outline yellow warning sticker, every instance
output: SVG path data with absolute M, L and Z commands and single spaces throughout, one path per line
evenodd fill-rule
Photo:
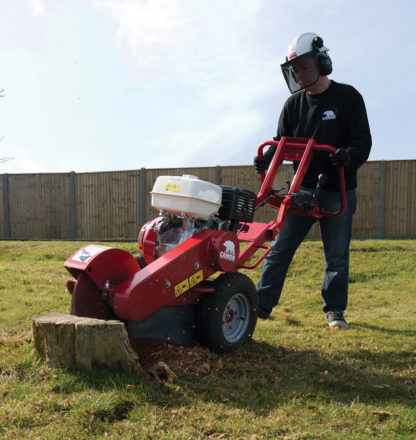
M 183 281 L 175 286 L 174 291 L 175 289 L 175 297 L 177 297 L 181 295 L 191 288 L 193 287 L 200 282 L 203 281 L 203 270 L 199 271 Z
M 186 279 L 185 280 L 175 286 L 175 297 L 177 297 L 181 295 L 188 290 L 189 290 L 189 281 L 190 280 Z
M 189 284 L 190 288 L 191 288 L 200 282 L 203 281 L 203 270 L 201 270 L 199 271 L 190 277 L 189 278 Z
M 178 192 L 179 194 L 181 186 L 180 184 L 173 183 L 169 183 L 168 181 L 165 186 L 164 191 Z

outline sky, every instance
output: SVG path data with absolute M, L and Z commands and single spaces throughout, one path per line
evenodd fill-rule
M 332 80 L 353 85 L 364 96 L 373 139 L 373 145 L 369 160 L 395 160 L 416 159 L 416 143 L 414 136 L 416 85 L 416 44 L 413 31 L 416 20 L 416 2 L 412 0 L 330 0 L 73 0 L 0 0 L 0 90 L 4 89 L 0 98 L 0 173 L 30 173 L 111 171 L 156 168 L 244 165 L 252 164 L 258 146 L 275 135 L 278 118 L 289 93 L 280 69 L 292 38 L 303 32 L 315 32 L 322 37 L 333 62 Z

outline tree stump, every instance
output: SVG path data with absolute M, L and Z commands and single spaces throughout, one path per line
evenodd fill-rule
M 126 371 L 132 371 L 140 374 L 144 374 L 143 370 L 139 363 L 139 357 L 130 345 L 126 328 L 123 322 L 115 320 L 110 321 L 81 317 L 58 313 L 48 313 L 32 317 L 32 330 L 34 347 L 39 356 L 46 361 L 47 365 L 51 367 L 61 367 L 68 368 L 73 366 L 91 369 L 99 367 L 120 368 Z

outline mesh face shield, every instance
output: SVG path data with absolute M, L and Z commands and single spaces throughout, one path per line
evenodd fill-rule
M 291 94 L 295 93 L 303 89 L 310 87 L 318 81 L 320 76 L 317 57 L 317 51 L 311 51 L 286 62 L 281 65 L 282 72 Z

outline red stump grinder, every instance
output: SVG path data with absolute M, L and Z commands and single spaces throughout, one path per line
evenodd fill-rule
M 261 159 L 264 147 L 273 145 L 277 148 L 267 174 L 261 174 L 262 185 L 258 195 L 240 188 L 215 185 L 192 176 L 159 176 L 152 191 L 152 206 L 160 210 L 160 216 L 146 223 L 139 233 L 138 244 L 142 257 L 138 258 L 123 250 L 92 244 L 77 250 L 64 264 L 74 278 L 66 283 L 71 296 L 71 314 L 102 319 L 119 319 L 126 323 L 130 338 L 158 340 L 186 346 L 203 345 L 218 353 L 230 352 L 252 337 L 257 319 L 257 293 L 252 280 L 237 270 L 256 268 L 271 250 L 268 244 L 283 229 L 285 216 L 288 212 L 316 217 L 340 215 L 345 209 L 346 200 L 343 168 L 339 169 L 340 195 L 340 209 L 336 212 L 325 212 L 316 201 L 326 178 L 322 174 L 312 196 L 310 210 L 306 213 L 296 205 L 295 199 L 314 153 L 319 150 L 331 153 L 336 150 L 330 146 L 316 144 L 313 139 L 283 138 L 279 141 L 267 141 L 259 147 L 258 154 Z M 283 161 L 299 162 L 296 173 L 284 194 L 272 188 L 278 170 Z M 254 212 L 266 203 L 278 209 L 277 219 L 267 224 L 253 221 Z M 257 251 L 261 254 L 253 264 L 245 264 Z M 246 242 L 244 249 L 240 251 L 240 242 Z

